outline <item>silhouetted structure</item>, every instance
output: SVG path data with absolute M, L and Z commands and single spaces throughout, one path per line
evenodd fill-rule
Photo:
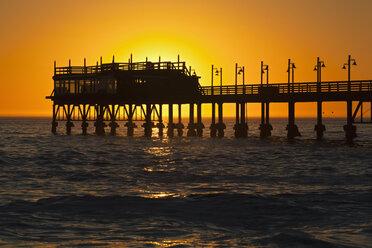
M 315 69 L 318 73 L 317 82 L 310 82 L 294 83 L 294 73 L 295 65 L 288 60 L 288 83 L 274 84 L 269 84 L 268 78 L 269 66 L 261 64 L 261 84 L 244 85 L 244 67 L 240 67 L 236 64 L 235 77 L 235 85 L 222 85 L 222 67 L 218 70 L 212 66 L 212 86 L 200 87 L 199 78 L 195 73 L 191 73 L 191 67 L 187 68 L 185 62 L 162 62 L 152 62 L 148 61 L 133 63 L 132 58 L 126 63 L 116 63 L 113 58 L 112 63 L 98 63 L 94 66 L 87 66 L 84 59 L 84 66 L 71 66 L 71 61 L 67 67 L 54 67 L 54 89 L 52 95 L 46 98 L 53 100 L 53 111 L 52 132 L 56 133 L 58 121 L 66 121 L 66 131 L 69 135 L 73 126 L 73 121 L 82 121 L 82 133 L 87 134 L 88 121 L 93 121 L 97 135 L 105 134 L 106 122 L 109 122 L 110 132 L 114 136 L 118 127 L 117 121 L 126 121 L 127 135 L 132 136 L 136 125 L 133 121 L 143 121 L 145 136 L 151 137 L 153 127 L 157 127 L 161 137 L 165 127 L 163 122 L 162 105 L 169 104 L 167 136 L 172 137 L 176 128 L 178 136 L 182 136 L 184 127 L 181 121 L 181 104 L 188 104 L 190 109 L 187 136 L 203 136 L 203 128 L 201 104 L 212 104 L 211 136 L 223 137 L 226 126 L 223 121 L 223 103 L 236 103 L 236 123 L 234 127 L 236 137 L 246 137 L 248 132 L 248 125 L 245 114 L 247 103 L 262 103 L 260 133 L 261 137 L 271 136 L 272 127 L 269 120 L 269 104 L 273 102 L 288 102 L 288 114 L 287 137 L 291 139 L 301 135 L 295 123 L 295 102 L 317 102 L 317 121 L 315 128 L 318 140 L 322 138 L 325 127 L 322 122 L 322 101 L 346 101 L 348 106 L 347 117 L 347 123 L 344 127 L 347 140 L 351 142 L 356 135 L 356 128 L 353 124 L 359 110 L 363 121 L 362 102 L 372 102 L 372 80 L 354 81 L 343 81 L 321 82 L 321 68 L 325 64 L 318 59 Z M 178 104 L 178 123 L 173 122 L 173 106 Z M 220 76 L 220 85 L 213 86 L 213 74 Z M 238 86 L 237 75 L 243 73 L 243 84 Z M 351 105 L 356 100 L 358 104 L 353 114 Z M 267 83 L 263 85 L 263 76 L 266 70 Z M 194 108 L 196 104 L 196 123 L 194 117 Z M 218 116 L 216 121 L 216 104 Z M 350 69 L 350 56 L 348 64 Z M 372 123 L 372 113 L 370 121 Z

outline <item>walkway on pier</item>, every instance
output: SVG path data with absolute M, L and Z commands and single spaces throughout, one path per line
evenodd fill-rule
M 297 102 L 312 102 L 320 100 L 325 101 L 345 101 L 350 97 L 354 100 L 359 101 L 361 100 L 368 101 L 372 100 L 372 80 L 359 80 L 347 82 L 349 81 L 332 81 L 317 83 L 317 82 L 285 83 L 264 85 L 257 84 L 241 85 L 205 86 L 201 87 L 201 96 L 200 100 L 203 102 L 219 101 L 235 103 L 237 99 L 247 102 L 259 102 L 268 100 L 271 102 L 288 102 L 288 98 L 292 98 Z

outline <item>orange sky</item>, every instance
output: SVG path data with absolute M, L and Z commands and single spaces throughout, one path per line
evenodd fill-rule
M 70 57 L 73 65 L 82 64 L 85 56 L 89 64 L 95 64 L 101 55 L 106 62 L 111 61 L 114 54 L 117 61 L 126 62 L 131 52 L 135 61 L 142 61 L 147 56 L 154 61 L 160 56 L 165 60 L 176 60 L 178 54 L 201 75 L 201 85 L 210 85 L 210 68 L 212 63 L 224 70 L 224 84 L 233 84 L 235 61 L 246 67 L 246 83 L 258 83 L 260 78 L 260 60 L 270 65 L 270 83 L 287 82 L 286 66 L 289 57 L 296 63 L 295 81 L 316 81 L 316 73 L 312 70 L 318 55 L 324 60 L 327 66 L 323 71 L 323 80 L 343 80 L 347 78 L 346 71 L 340 69 L 350 53 L 357 59 L 358 66 L 352 68 L 352 79 L 372 79 L 372 34 L 371 30 L 372 18 L 372 0 L 317 0 L 309 1 L 287 0 L 274 0 L 252 1 L 247 0 L 215 1 L 151 1 L 147 0 L 137 1 L 84 1 L 0 0 L 0 115 L 6 116 L 23 115 L 47 116 L 51 114 L 51 102 L 44 99 L 51 93 L 53 85 L 52 77 L 54 59 L 59 66 L 67 65 Z M 326 103 L 324 108 L 325 116 L 343 116 L 345 112 L 345 104 Z M 311 116 L 316 114 L 315 104 L 296 104 L 296 116 Z M 283 104 L 272 104 L 271 116 L 287 116 L 287 111 Z M 249 106 L 249 116 L 259 116 L 259 109 L 257 103 Z M 227 115 L 234 115 L 233 106 L 227 106 Z

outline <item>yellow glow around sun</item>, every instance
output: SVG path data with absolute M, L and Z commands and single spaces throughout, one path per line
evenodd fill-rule
M 203 43 L 192 39 L 171 34 L 163 33 L 148 33 L 146 34 L 140 35 L 122 42 L 116 49 L 115 54 L 118 62 L 126 62 L 132 53 L 134 62 L 145 61 L 146 57 L 151 61 L 158 61 L 160 56 L 162 61 L 177 61 L 177 55 L 180 55 L 180 61 L 186 61 L 186 65 L 189 66 L 196 70 L 197 75 L 202 77 L 201 83 L 205 84 L 209 83 L 209 79 L 210 61 L 218 61 L 210 47 Z M 113 55 L 107 54 L 108 57 Z

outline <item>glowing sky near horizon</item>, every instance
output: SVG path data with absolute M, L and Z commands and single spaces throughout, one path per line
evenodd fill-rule
M 260 79 L 260 61 L 262 60 L 270 66 L 270 83 L 287 82 L 286 66 L 289 57 L 296 63 L 295 81 L 316 81 L 316 73 L 312 70 L 318 55 L 327 64 L 323 72 L 323 80 L 347 80 L 346 70 L 340 70 L 349 53 L 357 59 L 358 66 L 352 68 L 352 79 L 372 79 L 372 48 L 371 44 L 372 0 L 325 0 L 305 1 L 285 0 L 281 1 L 271 0 L 256 1 L 242 0 L 224 1 L 220 0 L 208 1 L 108 1 L 43 1 L 0 0 L 0 116 L 28 115 L 47 116 L 51 114 L 51 102 L 44 98 L 52 92 L 53 61 L 57 60 L 57 65 L 67 65 L 70 58 L 73 65 L 81 65 L 85 56 L 89 64 L 95 64 L 101 55 L 104 61 L 111 61 L 114 54 L 117 61 L 126 62 L 131 52 L 135 61 L 143 61 L 146 56 L 151 60 L 157 60 L 159 55 L 164 60 L 176 60 L 178 55 L 196 70 L 202 85 L 210 85 L 210 68 L 212 64 L 224 68 L 223 84 L 234 84 L 234 66 L 236 62 L 246 67 L 246 83 L 258 83 Z M 343 116 L 345 112 L 345 104 L 326 103 L 324 108 L 325 116 Z M 311 116 L 316 114 L 315 104 L 297 104 L 296 111 L 297 116 Z M 271 110 L 272 116 L 287 116 L 287 110 L 280 104 L 273 104 Z M 252 105 L 249 110 L 249 116 L 258 116 L 260 112 L 259 105 Z M 226 115 L 234 115 L 233 106 L 227 108 Z

